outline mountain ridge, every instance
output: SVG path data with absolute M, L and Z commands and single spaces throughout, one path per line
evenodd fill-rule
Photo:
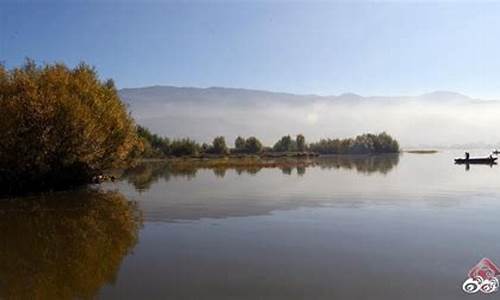
M 299 100 L 314 100 L 351 101 L 355 102 L 368 100 L 411 101 L 436 101 L 443 102 L 478 101 L 498 101 L 496 100 L 485 100 L 471 97 L 457 92 L 441 90 L 434 91 L 417 95 L 364 96 L 350 92 L 341 93 L 337 95 L 297 94 L 286 92 L 261 90 L 255 89 L 213 86 L 204 88 L 198 87 L 163 85 L 154 85 L 145 87 L 125 88 L 119 89 L 120 96 L 127 102 L 133 102 L 141 100 L 153 101 L 156 100 L 168 101 L 183 100 L 196 101 L 209 100 L 212 98 L 218 98 L 215 100 L 236 100 L 230 98 L 237 98 L 241 100 L 255 101 L 270 100 L 276 100 L 280 102 L 287 101 L 295 102 Z

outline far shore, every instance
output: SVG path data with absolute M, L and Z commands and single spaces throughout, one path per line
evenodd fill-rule
M 328 154 L 306 153 L 291 153 L 267 153 L 258 155 L 254 154 L 238 154 L 218 155 L 214 154 L 194 156 L 168 157 L 162 158 L 145 158 L 140 160 L 140 162 L 148 163 L 155 162 L 163 162 L 175 167 L 199 167 L 214 168 L 223 167 L 227 168 L 238 167 L 273 167 L 296 166 L 305 166 L 313 164 L 323 159 L 336 159 L 357 161 L 372 158 L 378 158 L 398 156 L 400 153 L 357 154 Z
M 390 155 L 397 155 L 404 152 L 413 153 L 413 151 L 400 151 L 402 152 L 384 153 L 356 154 L 322 154 L 311 152 L 267 152 L 255 154 L 250 154 L 232 153 L 224 155 L 222 154 L 204 154 L 196 155 L 174 156 L 170 156 L 155 158 L 142 158 L 139 160 L 143 162 L 166 161 L 186 161 L 219 160 L 269 160 L 281 158 L 286 159 L 286 158 L 295 159 L 321 158 L 334 157 L 364 157 Z M 433 153 L 438 152 L 434 150 L 421 150 L 424 151 L 435 151 L 435 152 L 424 152 L 427 153 Z
M 408 150 L 402 151 L 406 153 L 417 154 L 434 154 L 440 152 L 437 150 L 433 150 L 428 149 L 424 150 Z

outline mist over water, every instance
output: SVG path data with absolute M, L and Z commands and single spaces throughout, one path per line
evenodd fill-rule
M 139 123 L 162 135 L 173 137 L 190 137 L 200 141 L 208 142 L 217 135 L 224 135 L 231 143 L 237 135 L 250 136 L 257 136 L 267 145 L 271 145 L 282 135 L 303 133 L 308 141 L 314 141 L 328 137 L 335 138 L 351 137 L 361 133 L 386 131 L 396 138 L 403 147 L 420 147 L 424 146 L 445 147 L 468 144 L 495 145 L 500 143 L 500 133 L 497 120 L 500 112 L 500 101 L 489 101 L 475 100 L 459 94 L 441 92 L 415 97 L 363 97 L 355 95 L 344 95 L 333 97 L 282 95 L 271 97 L 241 97 L 236 93 L 230 97 L 213 95 L 202 99 L 196 94 L 182 98 L 177 96 L 181 101 L 176 101 L 175 96 L 158 97 L 153 100 L 136 96 L 127 98 L 133 115 Z

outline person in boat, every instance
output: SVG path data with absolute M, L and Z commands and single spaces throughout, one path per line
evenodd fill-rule
M 469 160 L 470 156 L 469 152 L 465 152 L 465 160 Z

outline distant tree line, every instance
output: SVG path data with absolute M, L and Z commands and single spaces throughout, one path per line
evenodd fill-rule
M 305 138 L 302 134 L 298 134 L 300 135 L 297 135 L 295 140 L 289 135 L 283 137 L 275 143 L 272 149 L 275 152 L 303 152 L 308 150 L 305 142 Z
M 388 134 L 384 132 L 377 134 L 365 134 L 359 135 L 354 138 L 338 139 L 322 139 L 318 142 L 309 144 L 309 150 L 321 154 L 362 154 L 385 153 L 395 153 L 399 152 L 399 143 Z
M 233 151 L 235 153 L 241 153 L 254 154 L 262 152 L 264 148 L 263 145 L 260 140 L 253 136 L 246 139 L 240 136 L 239 136 L 235 139 L 234 143 L 235 147 Z
M 354 137 L 356 138 L 338 139 L 322 139 L 318 142 L 307 144 L 304 136 L 301 133 L 294 138 L 289 135 L 283 136 L 271 147 L 264 147 L 261 141 L 254 136 L 246 138 L 239 136 L 235 139 L 233 149 L 228 146 L 224 137 L 220 136 L 214 138 L 211 144 L 205 143 L 200 144 L 193 140 L 188 138 L 178 139 L 171 139 L 159 136 L 150 132 L 146 127 L 138 126 L 138 135 L 143 139 L 144 149 L 144 157 L 149 158 L 175 156 L 193 156 L 207 154 L 223 155 L 234 154 L 257 154 L 265 152 L 283 153 L 284 152 L 309 152 L 321 154 L 362 154 L 395 153 L 399 152 L 399 146 L 398 142 L 385 132 L 378 134 L 365 134 Z

